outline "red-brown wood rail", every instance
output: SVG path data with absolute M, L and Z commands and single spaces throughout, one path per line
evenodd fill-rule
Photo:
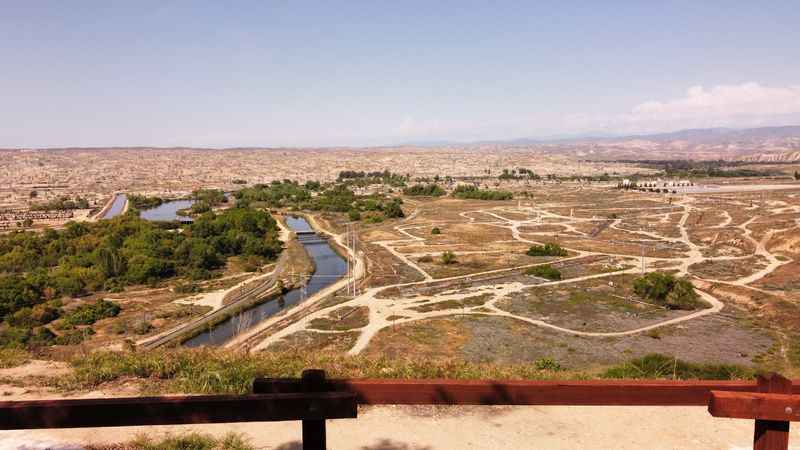
M 793 382 L 777 374 L 767 374 L 759 377 L 758 382 L 758 392 L 724 392 L 712 391 L 709 401 L 708 409 L 712 416 L 755 420 L 754 445 L 754 450 L 788 450 L 790 421 L 800 421 L 800 395 L 792 395 L 793 390 Z
M 25 401 L 0 402 L 0 429 L 72 428 L 180 424 L 249 422 L 258 421 L 282 421 L 310 419 L 356 418 L 357 410 L 354 394 L 345 392 L 324 392 L 320 393 L 298 393 L 231 396 L 183 396 Z
M 760 419 L 778 421 L 800 421 L 800 395 L 758 393 L 726 392 L 712 391 L 709 406 L 709 411 L 712 416 L 730 418 L 749 419 L 753 420 Z
M 325 391 L 345 391 L 355 393 L 357 403 L 367 405 L 394 404 L 472 405 L 550 405 L 625 406 L 708 406 L 711 391 L 754 392 L 759 388 L 754 381 L 689 381 L 633 380 L 550 381 L 421 380 L 382 379 L 378 380 L 366 379 L 343 380 L 331 379 L 325 381 Z M 300 384 L 298 379 L 255 379 L 253 388 L 255 393 L 283 393 L 300 391 Z M 796 383 L 794 392 L 800 394 L 800 383 Z
M 766 404 L 755 392 L 766 390 L 800 394 L 800 383 L 794 385 L 777 376 L 760 379 L 759 383 L 743 381 L 670 381 L 636 380 L 576 381 L 484 381 L 434 380 L 349 380 L 325 379 L 323 371 L 304 371 L 302 379 L 256 379 L 253 385 L 253 395 L 237 396 L 185 396 L 0 402 L 0 429 L 89 427 L 292 420 L 303 420 L 304 449 L 325 449 L 325 419 L 354 418 L 357 414 L 356 404 L 511 405 L 674 406 L 716 405 L 710 411 L 734 411 L 726 402 L 738 393 L 750 393 L 740 398 Z M 747 418 L 756 419 L 756 450 L 772 450 L 785 447 L 763 446 L 788 436 L 788 424 L 782 429 L 786 417 L 766 415 L 759 417 L 748 414 Z

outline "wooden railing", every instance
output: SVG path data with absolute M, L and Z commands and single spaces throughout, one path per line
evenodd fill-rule
M 756 382 L 726 381 L 543 381 L 378 380 L 328 380 L 321 370 L 306 370 L 301 379 L 256 379 L 253 385 L 253 394 L 241 396 L 181 396 L 0 402 L 0 429 L 68 428 L 271 421 L 302 421 L 303 449 L 319 450 L 326 449 L 326 419 L 357 418 L 357 405 L 405 404 L 410 405 L 548 405 L 633 406 L 707 406 L 713 416 L 755 420 L 754 446 L 756 450 L 788 450 L 789 421 L 800 421 L 800 385 L 774 374 L 763 376 Z

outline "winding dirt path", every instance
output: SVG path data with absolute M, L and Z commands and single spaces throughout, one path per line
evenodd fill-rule
M 520 316 L 497 308 L 494 303 L 505 297 L 532 286 L 517 282 L 492 284 L 454 291 L 410 298 L 377 298 L 378 294 L 389 289 L 423 285 L 448 281 L 463 280 L 504 272 L 511 272 L 540 264 L 509 268 L 439 279 L 433 277 L 410 258 L 415 255 L 398 252 L 397 247 L 424 243 L 427 239 L 410 234 L 408 230 L 449 223 L 466 223 L 500 227 L 510 230 L 514 241 L 532 244 L 543 243 L 521 236 L 520 227 L 542 224 L 544 219 L 552 219 L 549 223 L 563 226 L 583 239 L 592 237 L 576 229 L 574 224 L 609 220 L 603 219 L 560 215 L 542 208 L 528 207 L 523 210 L 533 217 L 529 219 L 513 219 L 503 216 L 504 211 L 520 214 L 521 210 L 505 207 L 459 212 L 464 221 L 433 221 L 423 224 L 419 223 L 398 225 L 393 228 L 407 238 L 374 242 L 423 275 L 424 281 L 400 283 L 366 290 L 363 294 L 348 301 L 314 312 L 269 336 L 251 349 L 256 352 L 298 331 L 311 331 L 323 333 L 359 332 L 358 338 L 348 354 L 358 354 L 366 348 L 377 333 L 390 326 L 432 318 L 466 314 L 505 317 L 568 334 L 591 337 L 627 336 L 692 320 L 720 312 L 724 307 L 723 303 L 708 292 L 697 290 L 699 294 L 711 307 L 678 317 L 634 329 L 611 332 L 589 332 L 561 327 L 542 320 Z M 667 223 L 671 214 L 680 213 L 681 217 L 677 225 L 681 237 L 663 236 L 655 232 L 623 229 L 620 219 L 615 219 L 609 226 L 623 232 L 640 235 L 665 245 L 681 244 L 687 247 L 685 256 L 672 258 L 662 257 L 646 257 L 645 262 L 672 262 L 681 275 L 688 275 L 690 266 L 708 260 L 701 251 L 704 247 L 692 241 L 689 234 L 687 223 L 692 212 L 702 210 L 694 205 L 695 199 L 689 196 L 669 206 L 677 210 L 664 212 L 665 207 L 637 208 L 645 214 L 639 217 L 654 217 Z M 315 319 L 327 316 L 331 311 L 344 306 L 367 307 L 369 311 L 369 323 L 364 327 L 343 331 L 316 330 L 309 324 Z M 774 231 L 767 233 L 760 241 L 756 241 L 748 227 L 758 216 L 737 226 L 756 247 L 754 255 L 713 257 L 714 260 L 737 260 L 759 255 L 770 261 L 768 266 L 748 276 L 725 284 L 747 285 L 762 278 L 787 261 L 780 261 L 765 248 Z M 460 308 L 435 310 L 435 303 L 462 300 L 467 297 L 491 294 L 491 299 L 480 305 Z M 581 281 L 638 272 L 638 267 L 625 270 L 585 276 L 559 281 L 542 280 L 536 287 L 576 283 Z M 589 256 L 615 256 L 637 259 L 631 255 L 568 249 L 578 256 L 552 261 L 559 262 Z M 727 212 L 723 222 L 710 228 L 728 228 L 733 220 Z M 423 311 L 414 310 L 421 305 L 434 305 L 434 311 Z M 545 237 L 553 233 L 541 232 L 525 232 L 527 236 L 540 235 Z M 490 250 L 465 252 L 470 254 L 497 253 Z M 497 220 L 476 220 L 477 214 Z M 417 208 L 404 222 L 418 216 Z M 659 210 L 654 214 L 647 214 L 649 210 Z

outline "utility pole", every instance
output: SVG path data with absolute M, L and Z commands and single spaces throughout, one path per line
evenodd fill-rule
M 645 258 L 645 246 L 643 242 L 641 245 L 641 274 L 644 275 L 645 273 L 645 265 L 646 267 Z
M 347 290 L 347 295 L 350 295 L 351 287 L 351 272 L 352 274 L 351 265 L 352 261 L 350 255 L 347 255 L 347 287 L 346 292 Z M 349 250 L 350 246 L 351 232 L 351 224 L 349 221 L 346 225 L 345 242 L 345 247 Z

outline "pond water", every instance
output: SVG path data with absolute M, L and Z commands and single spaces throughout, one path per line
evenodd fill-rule
M 143 210 L 140 213 L 140 217 L 146 220 L 153 221 L 176 221 L 174 220 L 184 221 L 188 219 L 186 217 L 178 215 L 177 211 L 191 207 L 194 203 L 194 200 L 174 200 L 170 201 L 167 201 L 154 208 Z

